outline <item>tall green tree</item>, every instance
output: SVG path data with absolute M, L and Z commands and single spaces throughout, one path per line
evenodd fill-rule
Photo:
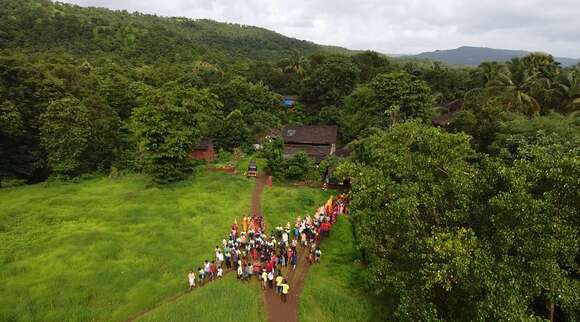
M 433 114 L 433 108 L 434 104 L 432 95 L 428 84 L 421 80 L 413 78 L 411 75 L 403 72 L 379 74 L 369 85 L 373 90 L 382 109 L 388 116 L 389 122 L 392 124 L 402 121 L 413 119 L 418 119 L 426 122 L 430 121 Z
M 321 62 L 314 64 L 305 75 L 302 91 L 300 94 L 301 100 L 316 108 L 324 106 L 340 105 L 342 98 L 350 93 L 355 87 L 358 81 L 359 70 L 348 57 L 336 55 L 325 57 L 321 57 Z
M 580 295 L 580 280 L 577 274 L 579 266 L 578 203 L 579 188 L 576 182 L 580 172 L 578 136 L 572 131 L 559 131 L 566 139 L 539 131 L 504 139 L 497 145 L 508 143 L 509 154 L 500 153 L 498 157 L 485 157 L 478 163 L 466 134 L 452 134 L 414 122 L 396 125 L 386 131 L 376 131 L 355 146 L 353 160 L 340 166 L 336 173 L 352 178 L 351 209 L 359 241 L 369 263 L 369 283 L 377 293 L 396 300 L 394 318 L 403 321 L 466 321 L 559 319 L 577 321 Z M 567 146 L 561 143 L 571 141 Z
M 191 163 L 188 157 L 195 146 L 208 129 L 208 125 L 213 121 L 212 117 L 222 106 L 215 95 L 206 90 L 188 89 L 176 92 L 169 92 L 154 90 L 146 94 L 143 105 L 133 110 L 132 121 L 132 130 L 138 141 L 139 148 L 143 159 L 144 169 L 157 183 L 167 183 L 183 179 L 191 172 Z
M 66 97 L 53 102 L 48 107 L 45 113 L 41 114 L 41 119 L 40 136 L 42 145 L 46 151 L 49 165 L 57 175 L 72 176 L 82 173 L 85 161 L 83 158 L 84 153 L 89 146 L 91 134 L 90 119 L 90 113 L 88 108 L 77 99 L 73 97 Z
M 557 84 L 557 92 L 561 99 L 561 106 L 555 110 L 565 113 L 569 113 L 580 110 L 580 70 L 573 70 L 566 73 Z
M 23 132 L 23 123 L 21 115 L 19 111 L 14 104 L 10 101 L 4 101 L 0 106 L 0 134 L 8 136 L 20 136 Z
M 237 147 L 247 148 L 251 141 L 251 133 L 249 127 L 245 122 L 242 113 L 238 110 L 233 110 L 224 120 L 219 135 L 219 147 L 230 151 Z

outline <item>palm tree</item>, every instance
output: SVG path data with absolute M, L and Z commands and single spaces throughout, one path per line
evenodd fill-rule
M 562 100 L 562 112 L 567 113 L 571 113 L 580 110 L 580 71 L 574 70 L 568 73 L 563 77 L 561 81 L 557 83 L 557 91 L 559 95 Z
M 476 76 L 480 77 L 480 78 L 484 87 L 485 86 L 499 77 L 507 72 L 507 65 L 496 62 L 482 62 L 479 66 L 475 73 Z
M 513 58 L 507 65 L 505 72 L 499 73 L 496 78 L 491 81 L 487 84 L 487 88 L 494 94 L 504 99 L 509 110 L 521 112 L 529 116 L 537 115 L 541 110 L 540 104 L 533 94 L 540 92 L 550 86 L 545 79 L 538 77 L 538 73 L 531 72 L 526 66 L 523 60 L 519 58 Z
M 304 74 L 304 71 L 306 63 L 306 59 L 297 51 L 293 51 L 287 60 L 286 58 L 284 70 L 286 72 L 291 72 L 301 76 Z

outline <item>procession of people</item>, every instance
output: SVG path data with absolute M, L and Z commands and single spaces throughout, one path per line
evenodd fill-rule
M 228 237 L 223 239 L 221 245 L 215 247 L 215 260 L 206 260 L 202 266 L 197 268 L 197 281 L 199 286 L 223 276 L 224 270 L 233 270 L 240 281 L 248 281 L 252 278 L 256 278 L 261 284 L 263 290 L 271 289 L 279 295 L 282 302 L 286 302 L 290 291 L 290 286 L 286 275 L 297 268 L 300 256 L 305 256 L 309 264 L 319 263 L 323 254 L 318 246 L 321 238 L 329 235 L 332 227 L 338 216 L 347 212 L 348 200 L 344 193 L 335 198 L 331 196 L 325 204 L 315 210 L 314 215 L 299 216 L 292 222 L 274 227 L 267 233 L 265 219 L 261 216 L 251 216 L 243 217 L 241 227 L 235 219 L 232 225 Z M 196 285 L 196 274 L 191 270 L 187 276 L 190 292 Z

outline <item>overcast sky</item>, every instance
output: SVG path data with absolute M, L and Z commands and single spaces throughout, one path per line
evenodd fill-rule
M 323 44 L 336 45 L 354 49 L 370 49 L 385 53 L 411 54 L 438 49 L 456 48 L 463 45 L 551 52 L 553 55 L 580 58 L 580 0 L 294 0 L 290 1 L 272 0 L 60 0 L 81 5 L 123 9 L 166 16 L 179 16 L 191 18 L 207 18 L 219 21 L 239 23 L 264 27 L 292 37 L 308 40 Z

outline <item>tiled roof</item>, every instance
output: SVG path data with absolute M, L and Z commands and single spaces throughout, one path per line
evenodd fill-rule
M 285 143 L 317 144 L 335 144 L 337 139 L 337 126 L 287 126 L 282 129 L 282 137 Z

